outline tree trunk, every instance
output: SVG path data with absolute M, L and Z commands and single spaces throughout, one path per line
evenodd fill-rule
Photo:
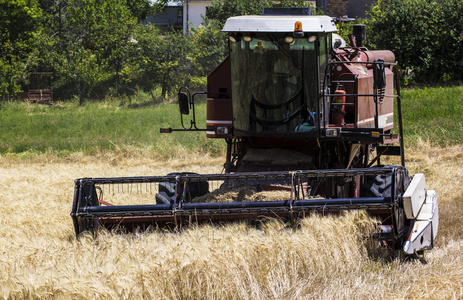
M 167 71 L 164 75 L 163 77 L 162 84 L 161 96 L 163 100 L 166 100 L 167 96 L 167 92 L 168 82 L 167 82 L 169 71 Z

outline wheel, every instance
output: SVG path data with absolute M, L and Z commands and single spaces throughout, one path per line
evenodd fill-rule
M 174 203 L 175 197 L 175 183 L 169 182 L 161 182 L 158 187 L 159 191 L 155 196 L 156 200 L 156 204 L 169 204 Z M 209 192 L 209 185 L 207 181 L 200 181 L 198 182 L 192 182 L 188 183 L 188 190 L 190 195 L 189 200 L 206 194 Z M 198 175 L 197 173 L 183 172 L 181 173 L 169 173 L 168 175 L 174 176 L 181 175 L 181 176 L 188 175 Z M 179 187 L 178 198 L 183 194 L 183 185 Z
M 375 175 L 369 175 L 364 177 L 364 182 L 361 186 L 361 193 L 362 197 L 396 197 L 398 193 L 403 193 L 408 186 L 410 180 L 408 170 L 404 168 L 402 172 L 398 172 L 395 178 L 392 173 Z M 390 237 L 394 239 L 388 242 L 391 247 L 394 251 L 396 256 L 402 259 L 406 257 L 409 258 L 403 251 L 406 233 L 408 232 L 411 220 L 407 219 L 402 203 L 400 203 L 393 207 L 389 216 L 384 214 L 379 218 L 388 224 L 393 226 L 394 232 L 394 235 Z M 379 168 L 387 168 L 387 166 L 383 166 Z M 395 189 L 393 192 L 393 186 Z
M 175 194 L 175 183 L 165 182 L 161 182 L 158 187 L 160 192 L 155 195 L 156 203 L 157 204 L 169 204 L 174 202 Z
M 392 174 L 380 174 L 382 175 L 369 176 L 365 176 L 364 184 L 362 182 L 362 195 L 365 197 L 390 197 L 392 194 Z
M 362 194 L 365 197 L 390 197 L 392 194 L 392 186 L 393 182 L 392 180 L 393 176 L 392 173 L 390 174 L 375 175 L 365 176 L 364 183 L 361 184 Z M 408 187 L 410 181 L 408 169 L 404 168 L 403 171 L 403 182 L 402 182 L 404 190 Z M 400 181 L 397 181 L 396 184 L 400 184 Z M 379 168 L 387 167 L 388 166 L 383 166 Z

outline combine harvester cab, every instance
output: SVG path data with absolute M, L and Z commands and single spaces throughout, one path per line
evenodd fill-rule
M 362 46 L 366 31 L 364 25 L 355 25 L 349 47 L 338 34 L 332 18 L 325 16 L 312 16 L 305 10 L 290 9 L 278 11 L 268 10 L 261 16 L 241 16 L 228 19 L 222 31 L 228 33 L 230 54 L 209 76 L 206 92 L 192 93 L 185 87 L 178 92 L 182 129 L 162 128 L 163 133 L 182 131 L 204 131 L 208 138 L 222 138 L 228 144 L 223 174 L 174 173 L 164 176 L 109 178 L 84 178 L 76 180 L 74 198 L 71 214 L 77 235 L 87 231 L 95 233 L 99 228 L 131 230 L 142 230 L 161 227 L 180 228 L 190 223 L 220 222 L 263 218 L 279 218 L 293 222 L 315 211 L 323 213 L 351 210 L 365 210 L 379 220 L 378 239 L 409 255 L 415 255 L 433 247 L 438 227 L 438 210 L 436 192 L 426 189 L 424 174 L 409 175 L 405 167 L 398 69 L 393 52 L 384 50 L 371 51 Z M 195 116 L 195 97 L 207 94 L 207 124 L 198 128 Z M 381 157 L 391 155 L 400 157 L 401 165 L 381 165 Z M 394 125 L 394 110 L 398 114 Z

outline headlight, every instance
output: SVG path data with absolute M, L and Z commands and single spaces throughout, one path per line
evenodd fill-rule
M 227 127 L 217 127 L 216 132 L 218 133 L 216 134 L 224 135 L 229 134 L 229 128 Z
M 325 133 L 326 137 L 338 137 L 340 135 L 338 129 L 334 128 L 328 128 L 330 129 L 326 129 Z

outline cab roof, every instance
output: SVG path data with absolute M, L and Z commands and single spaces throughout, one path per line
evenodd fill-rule
M 222 31 L 227 32 L 288 32 L 286 33 L 294 32 L 295 22 L 300 21 L 302 24 L 302 28 L 303 32 L 336 32 L 338 31 L 332 18 L 328 16 L 310 16 L 302 15 L 298 16 L 290 15 L 285 16 L 242 16 L 232 17 L 227 20 Z

